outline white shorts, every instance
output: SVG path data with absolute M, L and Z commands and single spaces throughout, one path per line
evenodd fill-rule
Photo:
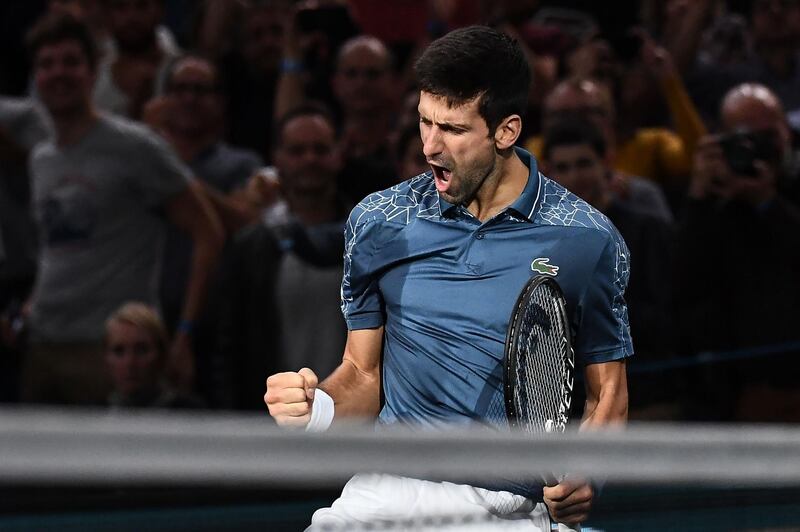
M 385 474 L 357 474 L 346 484 L 340 497 L 328 508 L 321 508 L 314 513 L 309 531 L 370 530 L 416 531 L 451 530 L 516 530 L 549 532 L 551 528 L 549 516 L 545 505 L 506 491 L 492 491 L 467 485 L 421 480 Z

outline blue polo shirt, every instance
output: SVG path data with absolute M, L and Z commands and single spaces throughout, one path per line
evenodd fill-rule
M 589 364 L 617 360 L 633 354 L 624 293 L 629 279 L 629 253 L 623 240 L 606 216 L 538 171 L 534 157 L 519 148 L 516 153 L 530 170 L 526 188 L 513 204 L 483 224 L 462 206 L 452 205 L 439 197 L 429 172 L 367 197 L 352 210 L 345 231 L 345 261 L 342 288 L 342 308 L 349 330 L 385 327 L 383 370 L 384 405 L 379 418 L 382 423 L 405 421 L 426 425 L 475 421 L 504 424 L 502 364 L 505 338 L 512 308 L 524 283 L 533 275 L 553 275 L 565 293 L 578 363 Z

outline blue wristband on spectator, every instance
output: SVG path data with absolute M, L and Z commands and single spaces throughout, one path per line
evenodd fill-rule
M 181 333 L 190 334 L 193 332 L 194 326 L 194 322 L 190 320 L 184 320 L 186 319 L 180 321 L 177 327 L 177 332 Z
M 298 60 L 287 58 L 283 58 L 280 64 L 280 69 L 282 73 L 297 73 L 304 72 L 305 68 L 302 62 Z

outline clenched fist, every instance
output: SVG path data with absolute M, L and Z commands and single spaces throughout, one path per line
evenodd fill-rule
M 304 368 L 297 372 L 288 372 L 280 373 L 270 376 L 266 381 L 267 389 L 264 399 L 270 414 L 280 426 L 304 427 L 309 423 L 315 392 L 318 382 L 316 374 L 308 368 Z

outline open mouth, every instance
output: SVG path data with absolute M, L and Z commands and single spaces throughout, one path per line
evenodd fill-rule
M 444 167 L 428 162 L 432 170 L 436 188 L 440 192 L 444 192 L 448 190 L 450 183 L 452 175 L 451 171 Z

